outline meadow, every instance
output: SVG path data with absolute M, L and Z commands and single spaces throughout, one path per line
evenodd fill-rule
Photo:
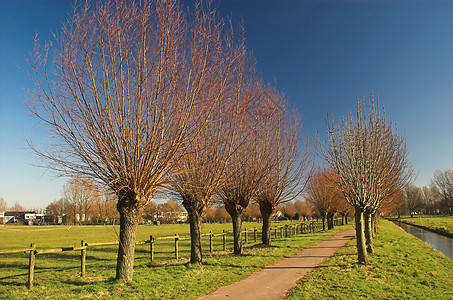
M 331 231 L 306 234 L 274 239 L 271 247 L 261 247 L 259 234 L 255 243 L 253 237 L 253 228 L 260 229 L 261 223 L 244 223 L 243 228 L 249 230 L 248 240 L 242 256 L 231 255 L 232 235 L 227 235 L 227 251 L 223 251 L 222 237 L 214 237 L 214 253 L 209 253 L 209 236 L 203 240 L 204 261 L 203 265 L 192 265 L 188 263 L 190 255 L 190 240 L 182 240 L 179 244 L 179 260 L 174 259 L 174 240 L 158 240 L 155 245 L 155 260 L 151 263 L 149 259 L 149 244 L 137 246 L 136 251 L 133 282 L 123 283 L 114 280 L 115 273 L 117 246 L 100 246 L 87 249 L 86 266 L 86 277 L 80 277 L 80 251 L 73 251 L 36 255 L 34 287 L 31 291 L 26 288 L 28 265 L 28 257 L 25 253 L 0 255 L 0 298 L 13 299 L 67 299 L 92 298 L 115 299 L 126 297 L 132 299 L 190 299 L 207 293 L 216 288 L 242 279 L 269 263 L 293 254 L 299 249 L 313 244 L 347 227 L 340 226 Z M 10 226 L 0 227 L 0 250 L 22 248 L 26 247 L 35 242 L 37 249 L 79 246 L 81 239 L 88 243 L 116 241 L 119 227 L 109 226 L 44 226 L 40 227 Z M 177 225 L 139 226 L 137 232 L 137 241 L 149 239 L 150 234 L 155 237 L 177 235 L 182 237 L 190 235 L 188 224 L 175 224 Z M 203 224 L 203 233 L 213 232 L 218 233 L 224 230 L 231 230 L 231 224 Z M 290 223 L 277 223 L 283 225 Z
M 370 262 L 367 266 L 356 264 L 357 256 L 355 246 L 355 240 L 350 241 L 347 246 L 339 250 L 335 255 L 324 262 L 318 270 L 303 278 L 298 287 L 292 290 L 288 299 L 437 299 L 453 299 L 453 261 L 432 248 L 424 242 L 408 234 L 392 223 L 386 220 L 380 220 L 375 242 L 376 255 L 370 256 Z
M 444 231 L 449 234 L 453 236 L 453 216 L 442 216 L 424 215 L 420 215 L 412 218 L 408 216 L 403 217 L 399 219 L 411 224 L 412 224 L 426 227 L 431 230 Z

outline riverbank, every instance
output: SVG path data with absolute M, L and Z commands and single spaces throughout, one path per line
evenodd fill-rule
M 453 215 L 448 217 L 426 217 L 408 218 L 404 218 L 394 219 L 393 221 L 401 222 L 407 224 L 429 231 L 451 238 L 453 238 Z
M 288 299 L 422 299 L 453 299 L 453 261 L 432 248 L 422 241 L 408 234 L 397 226 L 386 220 L 381 220 L 375 240 L 376 255 L 370 256 L 370 264 L 366 266 L 357 264 L 357 254 L 354 240 L 328 260 L 316 271 L 303 278 L 298 287 L 292 290 Z

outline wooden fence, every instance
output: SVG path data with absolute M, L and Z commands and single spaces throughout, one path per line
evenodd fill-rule
M 33 282 L 35 261 L 35 255 L 72 251 L 80 251 L 80 276 L 84 277 L 86 270 L 86 257 L 87 249 L 98 246 L 118 245 L 120 241 L 110 242 L 101 242 L 95 243 L 82 240 L 80 247 L 66 247 L 47 249 L 37 249 L 34 243 L 30 244 L 30 247 L 10 250 L 0 250 L 0 254 L 28 253 L 29 262 L 28 271 L 28 280 L 27 285 L 30 290 L 33 286 Z M 314 222 L 305 222 L 298 224 L 289 224 L 282 226 L 276 226 L 271 228 L 271 238 L 286 238 L 298 234 L 313 233 L 322 231 L 322 222 L 312 221 Z M 190 236 L 180 236 L 176 234 L 172 236 L 153 237 L 151 234 L 148 240 L 140 241 L 136 242 L 137 245 L 149 244 L 149 254 L 150 262 L 154 262 L 154 253 L 157 247 L 158 241 L 169 240 L 174 240 L 174 258 L 179 260 L 179 242 L 183 240 L 190 240 Z M 201 235 L 209 238 L 209 252 L 213 253 L 213 243 L 215 237 L 222 236 L 222 250 L 226 251 L 227 234 L 232 233 L 224 230 L 220 233 L 206 233 Z M 252 230 L 244 229 L 242 232 L 243 243 L 246 244 L 252 241 L 256 243 L 260 232 L 255 226 Z M 339 221 L 334 223 L 340 225 Z

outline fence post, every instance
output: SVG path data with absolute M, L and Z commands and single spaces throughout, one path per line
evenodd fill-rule
M 277 227 L 275 227 L 274 230 L 275 239 L 277 239 Z
M 154 239 L 152 235 L 150 235 L 150 262 L 152 263 L 154 260 Z
M 209 236 L 210 252 L 211 254 L 213 251 L 213 235 L 211 231 L 208 233 L 210 233 Z
M 254 228 L 254 242 L 258 241 L 257 240 L 257 230 L 255 226 Z
M 35 258 L 35 244 L 31 242 L 30 247 L 33 248 L 29 253 L 29 265 L 28 284 L 28 289 L 32 289 L 33 285 L 34 270 Z
M 245 244 L 247 244 L 248 239 L 247 238 L 247 228 L 245 228 L 244 231 L 245 240 Z
M 303 223 L 301 223 L 300 226 L 300 234 L 303 234 L 304 233 L 303 228 Z
M 285 238 L 289 237 L 288 236 L 288 226 L 286 223 L 285 228 Z
M 223 232 L 223 251 L 226 251 L 226 233 L 224 229 Z
M 177 234 L 175 234 L 175 259 L 178 260 L 178 244 L 179 236 L 178 238 Z
M 85 271 L 86 253 L 86 249 L 82 249 L 81 252 L 81 277 L 85 276 Z M 85 246 L 85 242 L 83 239 L 81 242 L 81 246 L 83 247 Z

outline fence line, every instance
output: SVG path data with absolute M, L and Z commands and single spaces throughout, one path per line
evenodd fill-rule
M 4 254 L 29 253 L 29 264 L 28 281 L 27 285 L 30 290 L 33 286 L 35 255 L 71 251 L 81 251 L 80 258 L 80 276 L 83 277 L 86 272 L 86 252 L 89 247 L 118 245 L 120 241 L 110 242 L 86 242 L 82 239 L 80 247 L 65 247 L 46 249 L 36 249 L 36 245 L 33 243 L 27 248 L 4 250 L 0 250 L 0 255 Z M 271 238 L 272 240 L 272 232 L 274 232 L 274 238 L 277 239 L 277 232 L 279 232 L 279 238 L 286 238 L 293 235 L 308 233 L 313 233 L 322 231 L 322 223 L 318 221 L 313 221 L 311 222 L 303 222 L 297 225 L 291 224 L 287 224 L 283 226 L 275 226 L 270 228 Z M 190 236 L 186 236 L 182 237 L 177 234 L 173 236 L 168 236 L 154 237 L 151 234 L 149 240 L 139 241 L 135 243 L 137 245 L 150 244 L 149 252 L 150 258 L 150 262 L 154 262 L 155 243 L 159 240 L 170 240 L 174 239 L 175 259 L 179 260 L 179 241 L 186 240 L 190 240 Z M 224 252 L 226 249 L 226 237 L 231 231 L 222 230 L 224 231 L 220 233 L 212 233 L 211 231 L 200 236 L 209 236 L 209 253 L 214 252 L 213 248 L 214 237 L 222 236 L 222 248 Z M 245 228 L 242 232 L 245 244 L 249 243 L 248 233 L 250 232 Z M 257 236 L 258 230 L 255 226 L 253 229 L 253 242 L 257 242 Z M 337 226 L 341 224 L 341 222 L 336 222 Z

